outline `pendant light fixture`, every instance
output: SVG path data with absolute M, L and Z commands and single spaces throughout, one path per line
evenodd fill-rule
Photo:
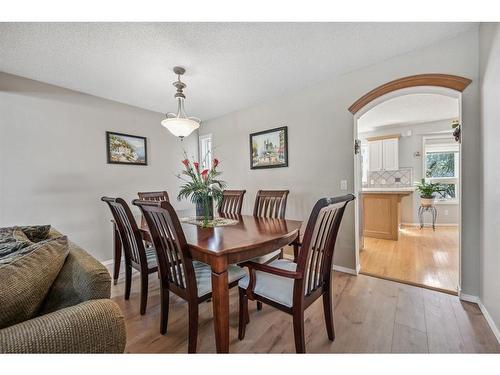
M 195 130 L 199 128 L 201 121 L 199 118 L 186 116 L 184 105 L 185 96 L 182 89 L 186 88 L 186 84 L 181 81 L 181 77 L 185 72 L 184 68 L 177 66 L 173 68 L 174 73 L 179 77 L 173 84 L 177 91 L 174 97 L 177 98 L 178 106 L 177 113 L 170 112 L 166 114 L 166 118 L 161 123 L 161 125 L 168 129 L 174 136 L 178 137 L 182 140 L 183 138 L 188 136 Z

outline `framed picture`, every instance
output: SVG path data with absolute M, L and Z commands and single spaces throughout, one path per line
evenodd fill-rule
M 256 169 L 271 168 L 288 167 L 288 144 L 287 127 L 286 126 L 250 134 L 250 169 Z
M 145 137 L 112 132 L 106 132 L 107 154 L 107 163 L 112 164 L 146 165 L 147 165 L 147 141 Z

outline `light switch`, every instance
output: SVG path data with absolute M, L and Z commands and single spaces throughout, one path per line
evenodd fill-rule
M 341 190 L 343 191 L 347 190 L 347 180 L 341 180 L 340 187 Z

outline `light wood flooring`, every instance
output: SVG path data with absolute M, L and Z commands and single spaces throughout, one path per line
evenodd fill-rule
M 398 241 L 364 237 L 364 249 L 360 251 L 360 257 L 361 273 L 368 275 L 387 278 L 391 280 L 401 281 L 414 285 L 420 285 L 457 294 L 459 274 L 459 238 L 458 227 L 437 227 L 435 231 L 430 228 L 419 229 L 419 227 L 407 226 L 400 229 Z
M 322 300 L 318 300 L 305 311 L 306 348 L 308 353 L 397 353 L 401 352 L 444 353 L 467 353 L 500 352 L 500 347 L 477 305 L 460 301 L 456 296 L 363 275 L 355 276 L 334 272 L 334 315 L 336 339 L 333 343 L 328 340 L 324 323 Z M 146 315 L 140 316 L 139 311 L 139 278 L 134 275 L 130 301 L 125 301 L 123 297 L 123 281 L 112 287 L 112 299 L 118 303 L 124 313 L 127 327 L 127 342 L 126 351 L 130 353 L 187 353 L 187 303 L 174 295 L 170 299 L 170 314 L 167 334 L 163 336 L 159 334 L 159 317 L 160 311 L 158 289 L 160 284 L 154 273 L 150 278 L 150 290 Z M 237 288 L 230 291 L 230 353 L 294 353 L 294 343 L 291 317 L 265 304 L 262 311 L 257 311 L 254 302 L 250 304 L 250 320 L 244 341 L 237 340 L 238 308 Z M 215 353 L 212 302 L 205 302 L 200 305 L 198 353 Z

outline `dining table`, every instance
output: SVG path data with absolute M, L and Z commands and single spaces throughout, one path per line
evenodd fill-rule
M 214 327 L 217 353 L 229 353 L 229 300 L 228 265 L 237 264 L 261 256 L 290 245 L 294 247 L 294 259 L 298 253 L 298 243 L 302 221 L 274 218 L 262 218 L 249 215 L 220 215 L 232 220 L 233 224 L 206 228 L 181 220 L 182 227 L 193 259 L 203 262 L 211 267 L 212 298 L 214 319 Z M 115 283 L 118 278 L 122 249 L 118 231 L 115 224 L 114 229 L 114 277 Z M 140 230 L 146 243 L 151 241 L 147 225 L 143 225 Z

